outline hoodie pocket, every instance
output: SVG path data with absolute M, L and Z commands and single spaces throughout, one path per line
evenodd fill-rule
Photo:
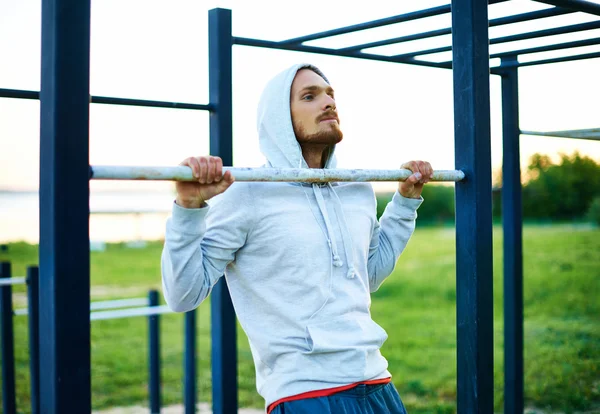
M 353 316 L 333 319 L 329 321 L 308 325 L 306 329 L 306 337 L 307 349 L 304 353 L 306 360 L 306 365 L 311 367 L 313 373 L 320 372 L 327 377 L 327 381 L 348 382 L 354 382 L 364 380 L 369 368 L 368 363 L 383 344 L 387 338 L 387 333 L 367 315 Z

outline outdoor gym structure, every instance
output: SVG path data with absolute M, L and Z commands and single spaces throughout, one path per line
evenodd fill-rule
M 282 41 L 269 41 L 232 36 L 231 10 L 216 9 L 209 11 L 209 103 L 204 105 L 89 96 L 90 26 L 90 0 L 42 0 L 42 27 L 41 92 L 0 89 L 0 97 L 41 99 L 40 182 L 40 349 L 41 370 L 40 397 L 45 414 L 90 413 L 91 401 L 90 377 L 89 183 L 93 170 L 89 165 L 89 103 L 148 106 L 210 111 L 210 154 L 221 157 L 225 165 L 232 165 L 232 45 L 240 45 L 307 52 L 453 70 L 455 133 L 455 168 L 465 176 L 455 184 L 456 222 L 457 338 L 457 405 L 459 413 L 493 413 L 493 346 L 492 243 L 489 74 L 501 75 L 502 81 L 503 147 L 504 307 L 505 313 L 505 413 L 512 414 L 523 412 L 523 338 L 521 193 L 519 152 L 518 67 L 529 66 L 600 57 L 600 52 L 519 62 L 520 55 L 600 44 L 599 37 L 580 40 L 489 54 L 489 45 L 591 30 L 600 28 L 600 20 L 488 39 L 488 27 L 554 17 L 579 11 L 600 17 L 600 5 L 580 0 L 535 0 L 555 7 L 488 20 L 488 4 L 478 0 L 454 0 L 450 4 Z M 211 295 L 213 394 L 213 411 L 218 414 L 237 412 L 237 369 L 235 316 L 224 279 L 220 280 Z M 451 12 L 452 27 L 336 49 L 304 45 L 308 41 L 415 20 Z M 453 45 L 389 56 L 366 51 L 370 48 L 450 34 Z M 558 131 L 559 136 L 600 139 L 598 130 Z M 452 61 L 428 61 L 426 55 L 452 50 Z M 491 67 L 488 57 L 501 59 L 501 65 Z M 490 5 L 508 0 L 489 0 Z

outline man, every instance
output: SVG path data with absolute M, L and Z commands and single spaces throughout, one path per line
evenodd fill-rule
M 257 390 L 265 399 L 268 413 L 406 413 L 387 369 L 387 362 L 379 350 L 388 335 L 370 317 L 370 296 L 393 270 L 397 259 L 413 232 L 422 189 L 433 173 L 430 163 L 413 161 L 402 166 L 414 172 L 400 187 L 378 223 L 376 216 L 376 199 L 369 183 L 236 183 L 229 172 L 222 174 L 222 161 L 216 157 L 191 157 L 181 163 L 191 167 L 198 182 L 178 182 L 172 217 L 168 220 L 162 260 L 163 289 L 167 303 L 174 311 L 188 311 L 196 307 L 206 298 L 221 275 L 225 274 L 237 316 L 248 337 L 255 365 Z M 296 65 L 276 76 L 266 87 L 258 109 L 258 127 L 261 150 L 268 160 L 267 166 L 277 168 L 335 168 L 334 150 L 342 137 L 333 89 L 321 71 L 312 65 Z

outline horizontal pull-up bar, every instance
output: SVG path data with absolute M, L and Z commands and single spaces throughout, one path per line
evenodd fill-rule
M 404 169 L 392 170 L 360 169 L 325 169 L 291 168 L 282 169 L 272 168 L 242 168 L 224 167 L 223 172 L 230 171 L 237 181 L 291 182 L 342 182 L 405 181 L 413 172 Z M 184 166 L 158 167 L 154 166 L 90 166 L 90 179 L 113 180 L 147 180 L 170 181 L 195 181 L 190 167 Z M 462 181 L 465 176 L 462 171 L 452 170 L 436 170 L 431 181 Z

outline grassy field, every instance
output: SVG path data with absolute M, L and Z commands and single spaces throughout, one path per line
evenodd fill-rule
M 600 230 L 580 226 L 555 225 L 551 226 L 526 226 L 524 230 L 525 396 L 527 406 L 554 412 L 594 411 L 600 408 Z M 456 391 L 455 245 L 453 228 L 421 228 L 416 231 L 395 272 L 373 296 L 372 310 L 373 318 L 389 332 L 389 338 L 382 350 L 389 361 L 394 381 L 411 413 L 455 413 Z M 143 318 L 112 320 L 92 323 L 92 380 L 94 409 L 147 403 L 147 321 Z M 100 300 L 144 296 L 150 288 L 160 289 L 160 243 L 153 243 L 142 249 L 129 249 L 120 244 L 110 245 L 105 252 L 93 252 L 91 256 L 92 300 Z M 177 403 L 182 401 L 182 373 L 183 319 L 181 315 L 167 315 L 161 319 L 163 404 Z M 502 239 L 501 227 L 494 230 L 494 277 L 495 411 L 503 411 L 503 388 Z M 210 401 L 210 305 L 204 302 L 199 309 L 198 321 L 199 400 Z M 28 354 L 26 322 L 25 317 L 15 317 L 18 407 L 21 412 L 29 413 Z M 245 335 L 239 330 L 239 397 L 241 406 L 263 407 L 263 401 L 255 392 L 253 364 Z M 14 275 L 24 275 L 26 265 L 37 263 L 37 246 L 13 243 L 7 252 L 0 252 L 0 261 L 12 261 Z M 24 289 L 15 288 L 15 307 L 23 307 Z

